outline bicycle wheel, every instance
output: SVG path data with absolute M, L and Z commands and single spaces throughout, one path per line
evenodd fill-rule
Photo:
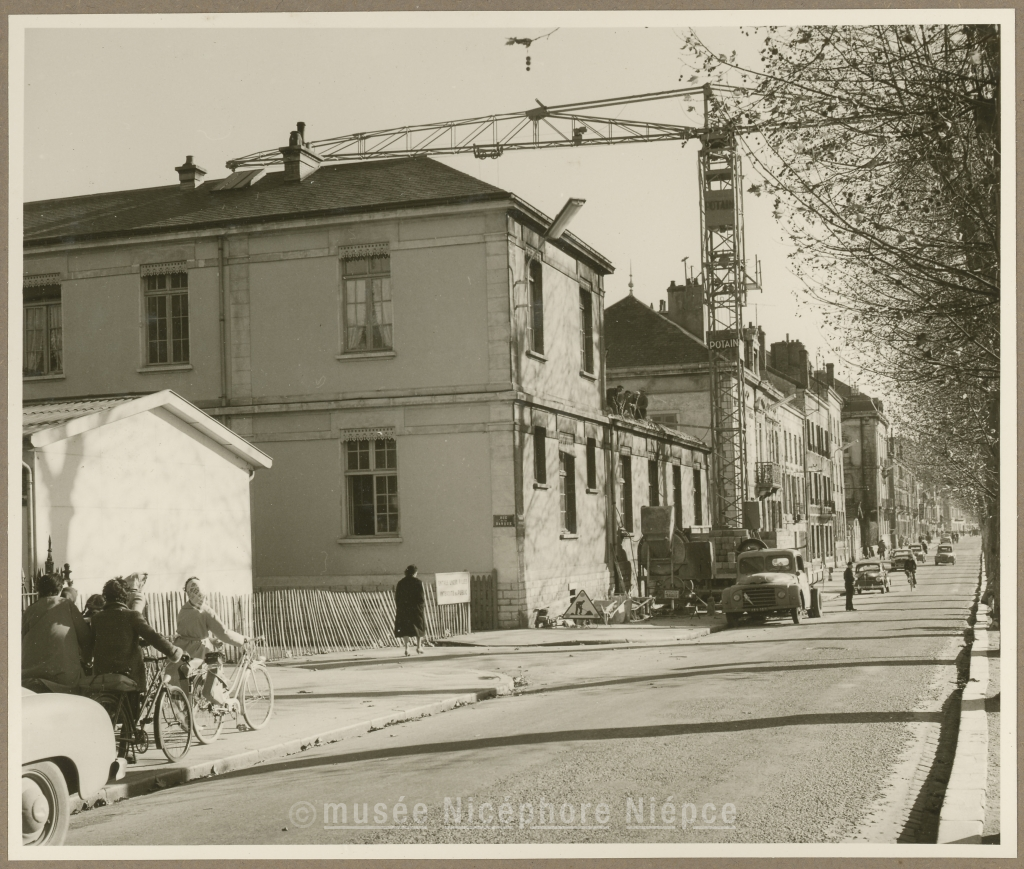
M 263 666 L 255 665 L 249 667 L 244 676 L 241 688 L 241 711 L 246 724 L 253 729 L 260 729 L 266 724 L 272 714 L 274 702 L 273 686 L 268 672 Z
M 194 734 L 201 744 L 209 744 L 216 740 L 223 726 L 223 710 L 216 710 L 216 705 L 203 696 L 204 675 L 201 673 L 190 681 L 191 691 L 192 725 Z
M 179 760 L 187 753 L 191 745 L 193 730 L 191 707 L 188 699 L 182 690 L 175 686 L 165 686 L 157 698 L 154 716 L 154 732 L 157 743 L 167 758 L 172 762 Z

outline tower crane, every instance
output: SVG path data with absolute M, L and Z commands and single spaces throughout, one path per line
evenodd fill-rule
M 715 93 L 729 88 L 709 85 L 552 106 L 541 104 L 524 111 L 349 134 L 300 144 L 315 153 L 322 163 L 433 155 L 473 154 L 478 159 L 497 158 L 507 151 L 668 141 L 700 140 L 699 170 L 702 280 L 706 307 L 711 387 L 714 525 L 721 528 L 743 528 L 743 504 L 747 496 L 746 463 L 746 397 L 743 354 L 743 310 L 748 290 L 761 288 L 747 273 L 744 246 L 742 195 L 742 168 L 735 138 L 740 130 L 712 123 Z M 704 125 L 693 126 L 605 117 L 593 114 L 597 110 L 696 96 L 703 96 Z M 233 171 L 282 163 L 281 149 L 271 149 L 228 160 L 227 167 Z

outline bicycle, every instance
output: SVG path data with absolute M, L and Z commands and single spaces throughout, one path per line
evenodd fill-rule
M 916 590 L 916 571 L 909 571 L 905 571 L 905 572 L 908 579 L 908 583 L 912 591 Z
M 133 709 L 137 687 L 131 679 L 125 679 L 122 686 L 105 688 L 91 695 L 107 712 L 114 727 L 119 757 L 123 757 L 130 764 L 135 764 L 138 755 L 147 752 L 150 740 L 145 727 L 152 722 L 155 742 L 170 762 L 176 762 L 185 756 L 191 746 L 193 729 L 191 704 L 181 689 L 168 683 L 163 671 L 163 659 L 148 656 L 144 660 L 146 671 L 146 688 L 137 712 Z M 187 663 L 189 657 L 185 656 L 182 661 Z
M 222 660 L 219 652 L 210 653 L 198 670 L 189 676 L 189 692 L 191 703 L 193 732 L 201 744 L 210 744 L 219 737 L 226 715 L 233 715 L 237 727 L 239 713 L 249 729 L 257 730 L 265 726 L 273 711 L 274 694 L 272 681 L 265 665 L 266 657 L 256 653 L 257 646 L 265 645 L 264 638 L 257 638 L 246 646 L 229 684 L 221 673 Z M 227 700 L 222 703 L 211 701 L 204 696 L 203 689 L 208 676 L 219 682 L 226 693 Z

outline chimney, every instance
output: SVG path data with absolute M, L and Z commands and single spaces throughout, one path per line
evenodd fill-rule
M 666 304 L 665 300 L 659 300 L 659 313 L 665 313 L 666 311 Z
M 179 187 L 184 190 L 189 189 L 193 189 L 201 183 L 206 171 L 197 165 L 193 163 L 193 155 L 188 155 L 183 165 L 176 168 L 179 178 Z
M 787 336 L 787 341 L 772 343 L 771 348 L 772 367 L 783 373 L 791 380 L 804 389 L 808 388 L 809 365 L 807 352 L 801 342 L 796 340 L 790 341 Z
M 674 322 L 703 341 L 705 336 L 705 313 L 702 284 L 688 280 L 684 286 L 678 286 L 673 279 L 667 289 L 667 316 Z
M 288 146 L 279 149 L 282 155 L 285 169 L 284 173 L 286 181 L 300 181 L 314 172 L 319 168 L 322 158 L 305 143 L 305 122 L 297 122 L 296 130 L 291 132 Z
M 759 352 L 759 359 L 760 367 L 758 373 L 762 380 L 766 375 L 766 370 L 768 363 L 766 353 L 766 336 L 762 327 L 758 326 L 757 333 Z
M 834 371 L 834 363 L 826 363 L 826 381 L 829 387 L 834 387 L 835 382 Z

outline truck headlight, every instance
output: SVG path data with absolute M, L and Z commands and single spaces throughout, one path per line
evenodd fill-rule
M 788 592 L 786 589 L 780 589 L 777 594 L 777 595 L 779 599 L 783 599 L 787 596 Z
M 737 602 L 741 601 L 742 597 L 742 593 L 737 592 L 733 594 L 733 599 L 736 603 Z

